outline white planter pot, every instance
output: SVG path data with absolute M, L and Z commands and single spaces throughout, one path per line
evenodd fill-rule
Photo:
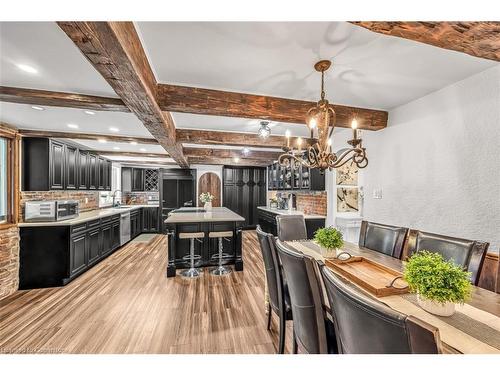
M 338 254 L 338 250 L 334 248 L 333 249 L 329 249 L 322 247 L 321 248 L 321 252 L 323 257 L 326 258 L 335 258 Z
M 438 302 L 423 298 L 417 292 L 417 300 L 419 304 L 423 309 L 432 314 L 442 316 L 450 316 L 454 314 L 455 310 L 455 303 L 451 302 L 447 302 L 443 303 Z
M 204 205 L 205 210 L 210 211 L 212 208 L 212 202 L 206 202 Z

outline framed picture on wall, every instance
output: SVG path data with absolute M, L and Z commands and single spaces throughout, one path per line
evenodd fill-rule
M 354 162 L 351 161 L 336 169 L 336 185 L 358 185 L 358 168 Z
M 337 212 L 359 212 L 358 191 L 358 187 L 337 187 Z

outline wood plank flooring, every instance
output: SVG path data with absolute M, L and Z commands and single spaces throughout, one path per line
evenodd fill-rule
M 264 308 L 264 271 L 262 259 L 255 232 L 246 231 L 243 238 L 244 271 L 232 273 L 224 277 L 216 277 L 204 272 L 200 279 L 188 280 L 179 277 L 167 279 L 165 271 L 167 262 L 166 237 L 157 234 L 150 242 L 132 242 L 66 286 L 57 288 L 20 291 L 0 301 L 0 353 L 276 353 L 278 323 L 274 313 L 272 330 L 267 332 Z M 291 351 L 291 329 L 287 329 L 287 352 Z

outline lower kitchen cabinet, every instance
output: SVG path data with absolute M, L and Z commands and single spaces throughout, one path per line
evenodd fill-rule
M 76 275 L 86 268 L 88 256 L 87 257 L 88 245 L 88 237 L 86 233 L 82 233 L 74 236 L 71 238 L 70 253 L 70 276 Z
M 142 213 L 142 233 L 155 233 L 159 232 L 159 211 L 158 207 L 141 207 Z
M 88 264 L 92 264 L 98 261 L 101 255 L 102 250 L 101 241 L 102 236 L 101 235 L 101 228 L 97 228 L 89 231 L 87 235 L 88 237 Z
M 142 225 L 141 221 L 142 217 L 141 213 L 141 209 L 136 209 L 131 211 L 130 218 L 130 227 L 131 239 L 133 239 L 139 235 L 140 234 L 141 234 L 142 229 Z
M 271 233 L 275 236 L 277 236 L 277 228 L 276 217 L 278 214 L 263 210 L 259 208 L 258 211 L 258 223 L 264 232 Z M 324 218 L 306 218 L 305 220 L 307 235 L 307 239 L 313 239 L 315 232 L 319 229 L 324 227 L 326 219 Z

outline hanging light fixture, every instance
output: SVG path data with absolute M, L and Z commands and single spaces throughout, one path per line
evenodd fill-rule
M 336 116 L 334 111 L 325 97 L 324 84 L 324 73 L 331 65 L 330 60 L 321 60 L 314 65 L 316 71 L 321 72 L 321 93 L 320 100 L 307 113 L 305 120 L 311 134 L 311 139 L 314 139 L 314 134 L 317 135 L 316 142 L 312 146 L 308 146 L 306 150 L 302 150 L 302 140 L 297 138 L 297 152 L 290 145 L 290 140 L 289 133 L 287 133 L 286 144 L 282 149 L 286 152 L 277 159 L 282 166 L 298 168 L 301 164 L 309 168 L 316 168 L 322 170 L 338 168 L 351 160 L 360 168 L 364 168 L 368 165 L 368 161 L 365 150 L 362 146 L 362 142 L 357 129 L 357 120 L 354 115 L 351 125 L 353 132 L 353 138 L 347 142 L 352 147 L 338 155 L 332 153 L 331 144 L 331 137 L 335 124 Z
M 271 133 L 271 130 L 269 126 L 268 127 L 269 122 L 267 121 L 261 121 L 260 123 L 260 127 L 258 131 L 258 133 L 259 137 L 264 138 L 268 138 Z

